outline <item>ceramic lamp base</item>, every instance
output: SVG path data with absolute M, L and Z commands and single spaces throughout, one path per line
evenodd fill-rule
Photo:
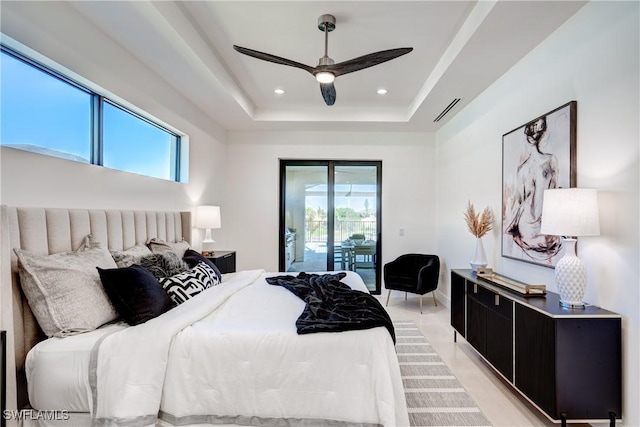
M 569 308 L 585 308 L 583 300 L 586 289 L 587 277 L 584 265 L 580 259 L 576 256 L 575 249 L 576 239 L 566 238 L 564 241 L 566 245 L 566 250 L 565 255 L 558 263 L 555 268 L 555 277 L 556 283 L 560 297 L 560 302 L 561 306 Z
M 214 246 L 215 242 L 212 238 L 211 229 L 206 229 L 205 237 L 202 242 L 202 251 L 205 252 L 213 252 L 214 250 Z

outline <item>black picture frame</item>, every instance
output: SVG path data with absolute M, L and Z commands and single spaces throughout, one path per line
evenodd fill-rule
M 576 186 L 576 143 L 577 101 L 572 101 L 531 120 L 502 136 L 502 201 L 501 256 L 552 268 L 564 254 L 561 237 L 539 234 L 542 215 L 542 198 L 544 190 L 550 188 L 568 188 Z

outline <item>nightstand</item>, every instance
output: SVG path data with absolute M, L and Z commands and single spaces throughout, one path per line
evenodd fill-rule
M 205 257 L 213 262 L 222 274 L 236 272 L 236 251 L 228 251 L 216 250 L 213 254 Z

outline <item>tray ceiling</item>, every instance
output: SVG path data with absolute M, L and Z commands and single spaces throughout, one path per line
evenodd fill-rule
M 226 129 L 376 130 L 435 131 L 553 32 L 586 3 L 577 1 L 298 1 L 191 1 L 123 2 L 81 1 L 68 4 L 154 70 L 214 120 Z M 258 60 L 233 51 L 234 44 L 280 56 L 315 67 L 324 52 L 324 35 L 317 27 L 318 16 L 329 13 L 336 17 L 336 29 L 329 34 L 329 56 L 339 62 L 377 51 L 401 47 L 414 47 L 413 52 L 383 64 L 338 77 L 335 82 L 338 97 L 334 106 L 325 105 L 314 77 L 303 70 Z M 456 99 L 460 99 L 439 122 L 434 120 Z M 381 87 L 388 91 L 386 95 L 376 93 Z M 277 96 L 274 89 L 283 89 L 285 93 Z

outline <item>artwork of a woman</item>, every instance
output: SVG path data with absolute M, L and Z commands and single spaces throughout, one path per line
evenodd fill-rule
M 564 252 L 561 237 L 541 234 L 543 198 L 545 189 L 574 187 L 576 178 L 575 161 L 577 102 L 572 101 L 503 135 L 503 166 L 502 241 L 502 256 L 554 268 Z
M 557 188 L 559 170 L 557 158 L 553 153 L 543 151 L 548 139 L 547 117 L 544 116 L 526 124 L 524 128 L 524 134 L 526 141 L 515 172 L 515 180 L 506 196 L 506 219 L 504 233 L 512 236 L 513 242 L 525 251 L 526 255 L 540 262 L 548 261 L 557 254 L 561 247 L 561 241 L 559 237 L 540 234 L 543 194 L 545 189 Z

